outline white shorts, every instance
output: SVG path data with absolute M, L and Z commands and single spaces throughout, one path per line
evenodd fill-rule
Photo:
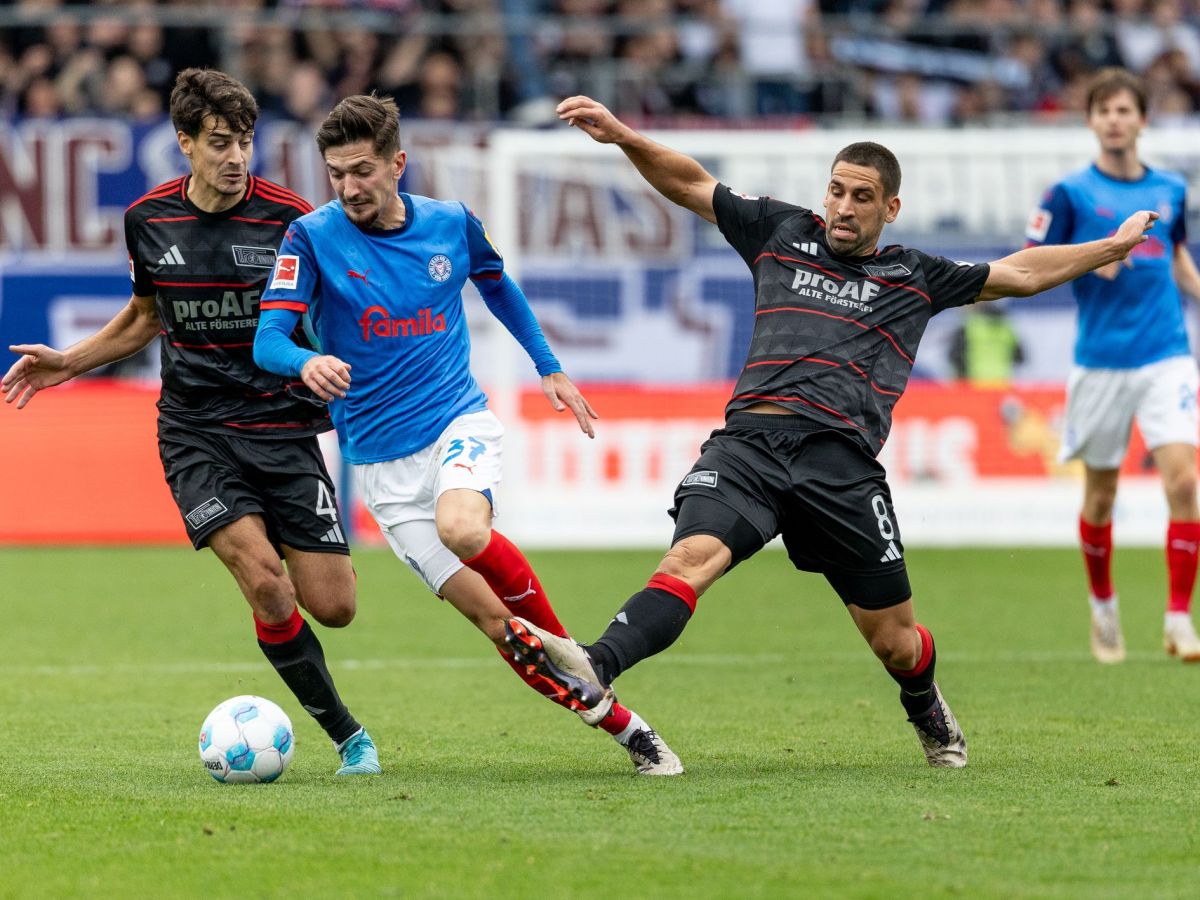
M 1196 362 L 1190 355 L 1166 359 L 1134 369 L 1093 369 L 1076 366 L 1072 369 L 1068 383 L 1064 433 L 1059 460 L 1081 459 L 1089 468 L 1107 470 L 1119 468 L 1126 452 L 1135 417 L 1147 448 L 1151 450 L 1173 443 L 1197 445 L 1200 426 L 1197 410 L 1197 393 L 1200 383 Z
M 503 427 L 494 414 L 487 410 L 459 417 L 449 424 L 434 443 L 408 456 L 383 462 L 352 466 L 357 490 L 396 555 L 407 563 L 436 594 L 443 584 L 463 567 L 461 561 L 440 542 L 435 525 L 435 514 L 438 497 L 447 490 L 463 488 L 478 491 L 488 497 L 495 515 L 494 490 L 501 480 Z

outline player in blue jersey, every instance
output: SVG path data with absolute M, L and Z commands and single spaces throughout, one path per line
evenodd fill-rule
M 489 308 L 522 345 L 536 366 L 546 396 L 556 410 L 570 410 L 590 438 L 595 412 L 564 373 L 549 347 L 522 291 L 508 275 L 481 222 L 462 204 L 396 192 L 407 158 L 399 143 L 399 112 L 391 99 L 358 95 L 341 100 L 316 133 L 336 199 L 292 223 L 282 243 L 272 281 L 264 294 L 254 349 L 256 362 L 270 371 L 298 378 L 330 404 L 335 427 L 359 491 L 391 547 L 435 593 L 445 598 L 486 634 L 526 683 L 617 738 L 642 774 L 669 775 L 683 772 L 678 758 L 639 716 L 619 704 L 600 713 L 584 707 L 554 683 L 517 663 L 505 646 L 504 622 L 515 612 L 555 635 L 566 635 L 526 557 L 492 526 L 495 487 L 501 479 L 501 427 L 469 369 L 470 341 L 461 292 L 469 277 Z M 295 345 L 292 336 L 303 314 L 309 314 L 323 354 Z
M 1072 282 L 1078 306 L 1078 331 L 1069 388 L 1061 458 L 1083 460 L 1086 476 L 1079 531 L 1090 589 L 1092 652 L 1099 662 L 1116 663 L 1125 658 L 1116 594 L 1111 581 L 1112 517 L 1120 469 L 1135 418 L 1162 478 L 1170 515 L 1166 538 L 1169 593 L 1164 628 L 1164 648 L 1186 661 L 1200 661 L 1200 645 L 1189 612 L 1196 575 L 1200 524 L 1196 472 L 1198 375 L 1185 328 L 1180 291 L 1200 299 L 1200 276 L 1186 246 L 1185 179 L 1147 166 L 1138 158 L 1137 139 L 1146 124 L 1147 96 L 1141 80 L 1121 69 L 1106 69 L 1096 75 L 1087 97 L 1087 120 L 1101 148 L 1096 162 L 1055 184 L 1031 217 L 1026 236 L 1031 245 L 1085 242 L 1110 235 L 1129 212 L 1141 208 L 1158 210 L 1161 225 L 1121 264 L 1112 264 Z

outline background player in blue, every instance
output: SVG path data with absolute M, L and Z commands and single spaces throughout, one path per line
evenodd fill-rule
M 899 531 L 884 470 L 875 458 L 891 427 L 891 409 L 905 390 L 917 348 L 931 315 L 949 307 L 1006 296 L 1029 296 L 1127 255 L 1157 216 L 1151 212 L 1135 213 L 1112 236 L 1077 247 L 1028 249 L 987 265 L 960 264 L 897 245 L 878 247 L 882 229 L 900 212 L 900 165 L 889 149 L 872 142 L 851 143 L 834 158 L 824 203 L 825 219 L 809 209 L 764 197 L 746 197 L 721 184 L 695 160 L 652 141 L 617 120 L 607 108 L 585 96 L 562 101 L 558 115 L 599 142 L 617 144 L 652 187 L 716 226 L 753 272 L 755 325 L 747 360 L 726 410 L 726 428 L 715 431 L 675 493 L 673 544 L 649 582 L 622 607 L 596 643 L 583 647 L 514 617 L 506 627 L 518 655 L 596 709 L 610 702 L 610 682 L 636 663 L 669 647 L 682 633 L 701 594 L 726 572 L 780 534 L 796 568 L 821 572 L 840 597 L 859 631 L 900 688 L 900 700 L 930 765 L 957 768 L 967 765 L 966 740 L 933 678 L 936 658 L 931 632 L 916 623 Z
M 546 396 L 556 410 L 570 410 L 590 438 L 595 412 L 559 367 L 519 287 L 503 270 L 503 262 L 478 219 L 462 205 L 396 192 L 407 158 L 399 143 L 398 109 L 390 99 L 355 95 L 338 103 L 316 135 L 337 199 L 294 222 L 284 238 L 273 279 L 264 296 L 254 358 L 266 369 L 301 380 L 331 404 L 334 423 L 360 492 L 392 549 L 433 589 L 483 630 L 525 682 L 614 736 L 642 774 L 669 775 L 683 772 L 678 758 L 640 717 L 618 704 L 598 712 L 585 707 L 552 682 L 516 663 L 504 646 L 504 621 L 515 611 L 556 635 L 566 635 L 524 554 L 492 527 L 494 490 L 501 477 L 501 427 L 469 370 L 469 335 L 460 291 L 470 277 L 490 310 L 518 340 L 536 365 Z M 303 313 L 310 314 L 324 354 L 296 346 L 291 337 Z
M 338 628 L 351 622 L 356 610 L 354 574 L 316 435 L 330 428 L 327 410 L 309 391 L 257 369 L 250 350 L 260 296 L 278 243 L 288 224 L 312 207 L 283 186 L 249 175 L 258 105 L 245 87 L 223 72 L 191 68 L 178 73 L 169 109 L 190 173 L 155 188 L 127 208 L 125 226 L 133 291 L 128 305 L 100 331 L 61 352 L 42 345 L 12 346 L 22 356 L 2 379 L 8 401 L 23 407 L 38 391 L 139 351 L 161 335 L 162 389 L 159 401 L 158 438 L 164 473 L 194 547 L 210 547 L 234 577 L 252 611 L 259 646 L 301 704 L 333 740 L 342 759 L 341 775 L 378 774 L 377 748 L 338 696 L 319 640 L 298 610 L 298 601 L 320 623 Z
M 1142 81 L 1122 69 L 1108 69 L 1097 74 L 1087 94 L 1087 122 L 1099 141 L 1097 161 L 1053 186 L 1031 217 L 1026 236 L 1030 245 L 1078 243 L 1105 237 L 1135 208 L 1156 209 L 1162 222 L 1147 242 L 1133 250 L 1124 265 L 1113 264 L 1077 279 L 1072 286 L 1078 305 L 1078 330 L 1069 384 L 1061 458 L 1083 460 L 1086 473 L 1079 532 L 1090 587 L 1092 653 L 1102 663 L 1119 663 L 1125 655 L 1116 594 L 1111 581 L 1112 519 L 1119 474 L 1135 418 L 1162 478 L 1169 510 L 1166 547 L 1169 587 L 1164 626 L 1164 648 L 1186 661 L 1200 661 L 1200 645 L 1189 613 L 1196 578 L 1200 520 L 1196 491 L 1197 367 L 1189 348 L 1179 288 L 1200 299 L 1200 278 L 1186 245 L 1184 178 L 1145 166 L 1138 157 L 1137 140 L 1146 123 L 1147 97 Z

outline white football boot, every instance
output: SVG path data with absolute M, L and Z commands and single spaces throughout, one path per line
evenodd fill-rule
M 566 690 L 570 696 L 585 708 L 575 710 L 586 724 L 595 726 L 601 722 L 612 708 L 615 698 L 613 690 L 601 681 L 585 651 L 573 639 L 556 636 L 518 616 L 505 621 L 506 642 L 518 660 Z
M 1119 617 L 1118 597 L 1115 593 L 1111 598 L 1105 600 L 1089 597 L 1091 612 L 1091 653 L 1097 661 L 1104 664 L 1116 664 L 1124 661 L 1126 653 Z
M 934 703 L 926 713 L 908 718 L 913 725 L 929 765 L 933 767 L 960 768 L 967 766 L 967 745 L 964 734 L 935 682 L 932 687 Z
M 1164 629 L 1164 648 L 1169 655 L 1177 656 L 1184 662 L 1200 662 L 1200 638 L 1197 634 L 1189 613 L 1175 613 L 1169 612 L 1165 614 Z

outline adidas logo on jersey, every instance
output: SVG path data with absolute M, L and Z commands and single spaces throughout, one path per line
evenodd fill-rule
M 901 554 L 894 541 L 894 540 L 888 542 L 887 548 L 880 560 L 882 562 L 901 560 Z
M 805 242 L 799 243 L 793 242 L 792 246 L 803 253 L 815 256 L 820 255 L 819 246 L 816 242 Z
M 178 249 L 177 245 L 172 245 L 168 251 L 158 260 L 158 265 L 184 265 L 185 261 Z
M 322 542 L 335 543 L 345 543 L 344 538 L 339 526 L 335 524 L 321 539 Z

